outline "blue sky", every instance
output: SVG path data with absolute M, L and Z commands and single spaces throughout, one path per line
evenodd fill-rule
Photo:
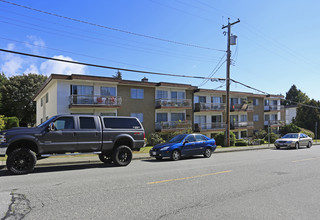
M 116 67 L 197 76 L 209 76 L 225 59 L 225 53 L 218 50 L 226 50 L 227 37 L 223 35 L 222 25 L 226 25 L 229 16 L 232 23 L 239 18 L 241 22 L 232 27 L 232 33 L 238 36 L 238 44 L 232 47 L 232 57 L 231 78 L 271 94 L 285 94 L 293 84 L 312 98 L 320 100 L 318 73 L 319 59 L 318 55 L 320 30 L 320 17 L 318 13 L 320 2 L 315 0 L 295 1 L 270 0 L 266 1 L 246 0 L 241 1 L 187 0 L 105 0 L 80 1 L 70 0 L 66 1 L 10 0 L 11 2 L 55 14 L 125 31 L 168 40 L 210 48 L 215 50 L 203 49 L 161 41 L 85 24 L 19 7 L 0 1 L 0 48 L 45 56 Z M 42 74 L 82 74 L 112 77 L 116 71 L 49 61 L 0 52 L 0 70 L 9 76 L 32 72 Z M 191 84 L 197 86 L 202 85 L 202 80 L 186 78 L 167 77 L 126 72 L 122 72 L 123 79 L 139 80 L 146 76 L 152 82 L 164 81 Z M 208 82 L 200 88 L 215 89 L 225 89 L 223 82 Z M 212 77 L 226 78 L 226 65 L 224 62 Z M 230 88 L 234 91 L 257 92 L 233 83 Z

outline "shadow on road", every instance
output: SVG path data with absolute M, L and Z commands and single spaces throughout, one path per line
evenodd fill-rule
M 161 162 L 177 162 L 177 161 L 173 161 L 169 158 L 163 158 L 162 160 L 150 159 L 141 160 L 144 162 L 156 162 L 154 163 Z M 178 161 L 189 160 L 202 159 L 206 159 L 202 156 L 194 156 L 190 157 L 184 157 L 179 160 Z
M 283 147 L 279 149 L 274 148 L 271 150 L 297 150 L 296 148 L 284 147 Z M 304 147 L 300 147 L 298 150 L 305 150 L 310 148 Z
M 39 173 L 45 173 L 56 172 L 71 171 L 87 169 L 98 168 L 115 168 L 119 167 L 112 164 L 95 163 L 93 163 L 95 164 L 86 164 L 66 165 L 59 165 L 49 166 L 51 165 L 45 166 L 40 166 L 38 167 L 36 166 L 33 172 L 25 175 L 31 175 Z M 3 176 L 8 176 L 13 175 L 15 174 L 11 174 L 5 167 L 6 166 L 0 166 L 0 177 Z

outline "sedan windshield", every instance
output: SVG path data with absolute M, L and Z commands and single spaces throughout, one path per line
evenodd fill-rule
M 178 135 L 173 138 L 168 142 L 170 143 L 178 143 L 182 141 L 187 135 L 188 134 L 180 134 L 182 135 Z
M 282 137 L 283 138 L 298 138 L 298 134 L 287 134 Z

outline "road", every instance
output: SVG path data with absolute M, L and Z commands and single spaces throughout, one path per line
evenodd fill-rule
M 34 173 L 28 175 L 18 176 L 8 175 L 5 170 L 0 170 L 0 218 L 5 219 L 149 219 L 280 219 L 319 219 L 320 213 L 320 146 L 314 146 L 310 149 L 305 148 L 297 150 L 286 149 L 276 150 L 271 149 L 263 150 L 214 154 L 208 159 L 200 157 L 185 159 L 178 161 L 135 160 L 127 167 L 117 167 L 100 164 L 41 167 L 36 168 Z

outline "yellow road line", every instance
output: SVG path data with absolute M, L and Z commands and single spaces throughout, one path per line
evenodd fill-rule
M 211 173 L 199 175 L 188 177 L 181 178 L 171 179 L 159 181 L 151 182 L 146 183 L 148 184 L 155 184 L 169 182 L 174 181 L 185 180 L 194 178 L 198 178 L 208 176 L 220 174 L 232 172 L 232 170 L 226 170 L 228 171 L 224 171 L 213 173 Z
M 293 163 L 297 162 L 308 161 L 316 159 L 318 159 L 318 157 L 316 158 L 310 158 L 298 160 L 292 161 Z

